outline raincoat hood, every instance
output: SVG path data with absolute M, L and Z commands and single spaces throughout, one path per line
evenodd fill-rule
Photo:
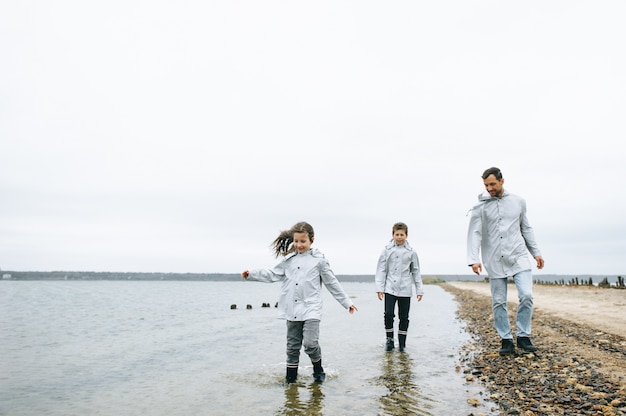
M 479 202 L 485 202 L 489 200 L 495 199 L 499 199 L 510 196 L 509 195 L 509 193 L 505 190 L 503 190 L 503 194 L 502 197 L 498 198 L 499 197 L 493 197 L 487 192 L 482 192 L 482 193 L 478 195 L 478 198 Z
M 385 249 L 390 249 L 396 246 L 395 242 L 396 241 L 392 238 L 389 243 L 385 246 Z M 408 250 L 413 250 L 408 241 L 409 240 L 405 240 L 405 243 L 402 245 Z

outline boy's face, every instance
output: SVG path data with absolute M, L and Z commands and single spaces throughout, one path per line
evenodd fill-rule
M 403 245 L 408 237 L 407 233 L 403 230 L 395 230 L 393 233 L 393 238 L 397 246 L 398 245 Z
M 293 232 L 293 245 L 298 253 L 303 253 L 309 250 L 313 241 L 310 239 L 308 234 L 304 232 Z

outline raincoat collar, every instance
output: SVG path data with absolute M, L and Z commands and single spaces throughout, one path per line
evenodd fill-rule
M 316 248 L 312 248 L 308 250 L 301 254 L 296 251 L 294 251 L 285 256 L 285 260 L 286 260 L 295 256 L 300 255 L 304 256 L 305 255 L 310 255 L 315 256 L 319 254 L 321 252 Z
M 505 189 L 503 192 L 503 193 L 502 197 L 498 198 L 496 197 L 492 197 L 489 193 L 485 192 L 482 193 L 478 195 L 478 198 L 479 202 L 487 202 L 485 201 L 500 199 L 509 196 L 509 194 Z
M 395 247 L 396 246 L 395 242 L 392 238 L 385 248 L 387 249 L 391 249 Z M 407 240 L 404 244 L 403 247 L 404 247 L 408 250 L 412 250 L 412 248 Z M 397 247 L 401 247 L 403 246 L 399 246 Z

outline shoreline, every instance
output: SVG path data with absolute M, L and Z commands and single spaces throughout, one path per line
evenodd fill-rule
M 584 286 L 568 286 L 533 284 L 534 313 L 538 311 L 549 313 L 563 319 L 572 320 L 577 323 L 582 323 L 594 328 L 622 337 L 626 337 L 626 290 L 611 288 L 604 288 Z M 448 284 L 460 289 L 466 289 L 490 297 L 490 285 L 485 282 L 448 282 Z M 508 293 L 508 302 L 517 307 L 517 291 L 515 285 L 510 282 Z
M 440 285 L 454 296 L 459 305 L 457 315 L 463 322 L 474 341 L 461 350 L 461 363 L 468 383 L 481 383 L 490 392 L 483 405 L 497 405 L 502 415 L 626 415 L 626 327 L 621 323 L 626 317 L 619 316 L 608 325 L 597 325 L 607 320 L 603 317 L 607 310 L 623 311 L 626 298 L 626 291 L 615 289 L 594 289 L 603 292 L 592 296 L 587 288 L 570 287 L 565 292 L 562 287 L 534 285 L 535 308 L 533 316 L 533 342 L 538 348 L 537 353 L 524 353 L 517 349 L 515 355 L 502 357 L 498 353 L 500 341 L 493 325 L 489 284 L 481 282 L 447 282 Z M 509 314 L 514 331 L 514 318 L 517 305 L 515 286 L 511 284 L 509 292 Z M 574 307 L 585 303 L 587 308 Z

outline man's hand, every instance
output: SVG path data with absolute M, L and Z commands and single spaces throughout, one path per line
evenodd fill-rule
M 480 275 L 480 274 L 482 270 L 482 265 L 481 263 L 477 263 L 472 265 L 471 264 L 472 269 L 475 274 Z
M 542 269 L 544 266 L 544 258 L 543 260 L 542 256 L 536 256 L 535 259 L 537 263 L 537 267 L 538 269 Z

